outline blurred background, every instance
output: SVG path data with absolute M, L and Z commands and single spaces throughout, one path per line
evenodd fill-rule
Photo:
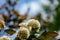
M 19 27 L 19 23 L 26 22 L 31 19 L 35 19 L 40 21 L 39 22 L 41 23 L 41 28 L 40 32 L 42 32 L 42 33 L 46 31 L 47 32 L 52 32 L 52 35 L 54 35 L 54 32 L 57 32 L 58 36 L 55 36 L 57 37 L 53 40 L 59 40 L 60 38 L 60 0 L 0 0 L 0 22 L 3 21 L 3 23 L 1 23 L 0 24 L 0 37 L 4 35 L 6 35 L 10 37 L 12 39 L 10 40 L 14 40 L 15 36 L 16 37 Z M 1 24 L 3 25 L 1 28 Z M 12 33 L 9 32 L 13 31 L 12 32 Z

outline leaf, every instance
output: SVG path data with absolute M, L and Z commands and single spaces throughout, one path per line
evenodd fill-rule
M 36 30 L 33 30 L 29 33 L 32 35 L 36 34 L 37 33 Z
M 14 6 L 16 5 L 18 0 L 15 0 L 13 4 L 11 5 Z
M 4 20 L 3 15 L 0 14 L 0 19 L 3 20 Z
M 14 10 L 11 11 L 17 16 L 21 15 L 20 14 L 18 11 Z
M 44 19 L 42 23 L 44 23 L 42 25 L 46 27 L 47 25 L 47 23 Z
M 46 31 L 42 33 L 43 34 L 39 36 L 38 39 L 43 40 L 53 40 L 55 36 L 56 37 L 58 34 L 55 32 L 46 32 Z
M 40 40 L 51 40 L 53 39 L 47 36 L 40 36 Z
M 40 13 L 36 15 L 36 19 L 40 21 L 41 19 L 41 14 Z
M 14 35 L 12 34 L 16 33 L 16 31 L 12 29 L 8 29 L 4 31 L 11 35 Z
M 35 19 L 39 21 L 41 20 L 41 14 L 40 13 L 38 14 L 34 17 L 31 17 L 31 19 Z
M 51 10 L 49 6 L 44 6 L 46 5 L 43 6 L 44 10 L 48 13 L 52 11 Z
M 6 19 L 9 19 L 11 17 L 8 15 L 4 15 L 3 13 L 3 17 Z
M 2 20 L 0 20 L 0 30 L 4 28 L 5 22 Z
M 35 40 L 39 40 L 41 39 L 35 38 L 33 39 Z
M 14 23 L 13 25 L 13 29 L 14 28 L 18 27 L 18 23 Z
M 21 16 L 21 20 L 22 18 L 23 20 L 27 18 L 28 14 L 24 14 L 26 15 Z
M 4 28 L 4 25 L 0 23 L 0 30 Z
M 11 5 L 11 1 L 10 0 L 6 0 L 9 5 Z
M 49 26 L 53 25 L 53 23 L 51 22 L 47 22 L 48 27 Z
M 47 35 L 51 37 L 55 37 L 58 36 L 58 33 L 54 32 L 47 32 Z

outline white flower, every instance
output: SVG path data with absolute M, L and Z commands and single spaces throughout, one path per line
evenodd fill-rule
M 0 40 L 9 40 L 11 39 L 7 36 L 2 36 L 4 37 L 0 37 Z
M 24 27 L 20 27 L 19 31 L 18 32 L 17 37 L 21 39 L 27 39 L 30 35 L 30 33 L 28 29 Z
M 32 19 L 28 21 L 27 25 L 28 27 L 32 27 L 33 30 L 36 30 L 36 32 L 39 32 L 40 26 L 41 28 L 39 21 L 34 19 Z
M 28 29 L 30 31 L 31 31 L 31 27 L 29 27 L 28 28 L 27 23 L 20 23 L 19 25 L 20 27 L 24 27 Z

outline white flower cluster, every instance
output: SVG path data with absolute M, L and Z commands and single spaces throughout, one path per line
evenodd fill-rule
M 41 26 L 40 25 L 39 21 L 34 19 L 29 20 L 27 23 L 21 23 L 19 24 L 20 28 L 18 32 L 17 37 L 21 39 L 26 39 L 30 36 L 30 32 L 33 30 L 36 30 L 36 32 L 39 32 Z
M 0 40 L 9 40 L 11 39 L 7 36 L 2 36 L 4 37 L 0 37 Z
M 33 29 L 31 30 L 36 30 L 36 32 L 39 32 L 40 26 L 41 28 L 39 21 L 34 19 L 32 19 L 28 21 L 27 26 L 27 27 L 31 27 Z
M 31 31 L 31 27 L 29 27 L 28 28 L 27 23 L 20 23 L 19 25 L 20 27 L 24 27 L 28 29 L 30 31 Z

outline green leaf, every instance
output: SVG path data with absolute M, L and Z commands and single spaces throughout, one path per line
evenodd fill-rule
M 16 33 L 16 31 L 12 29 L 8 29 L 4 31 L 11 35 L 14 35 L 12 34 Z
M 58 36 L 58 33 L 54 32 L 47 32 L 47 35 L 54 38 L 54 37 Z
M 38 37 L 38 39 L 43 40 L 54 40 L 52 39 L 58 35 L 56 32 L 43 32 L 41 36 Z

